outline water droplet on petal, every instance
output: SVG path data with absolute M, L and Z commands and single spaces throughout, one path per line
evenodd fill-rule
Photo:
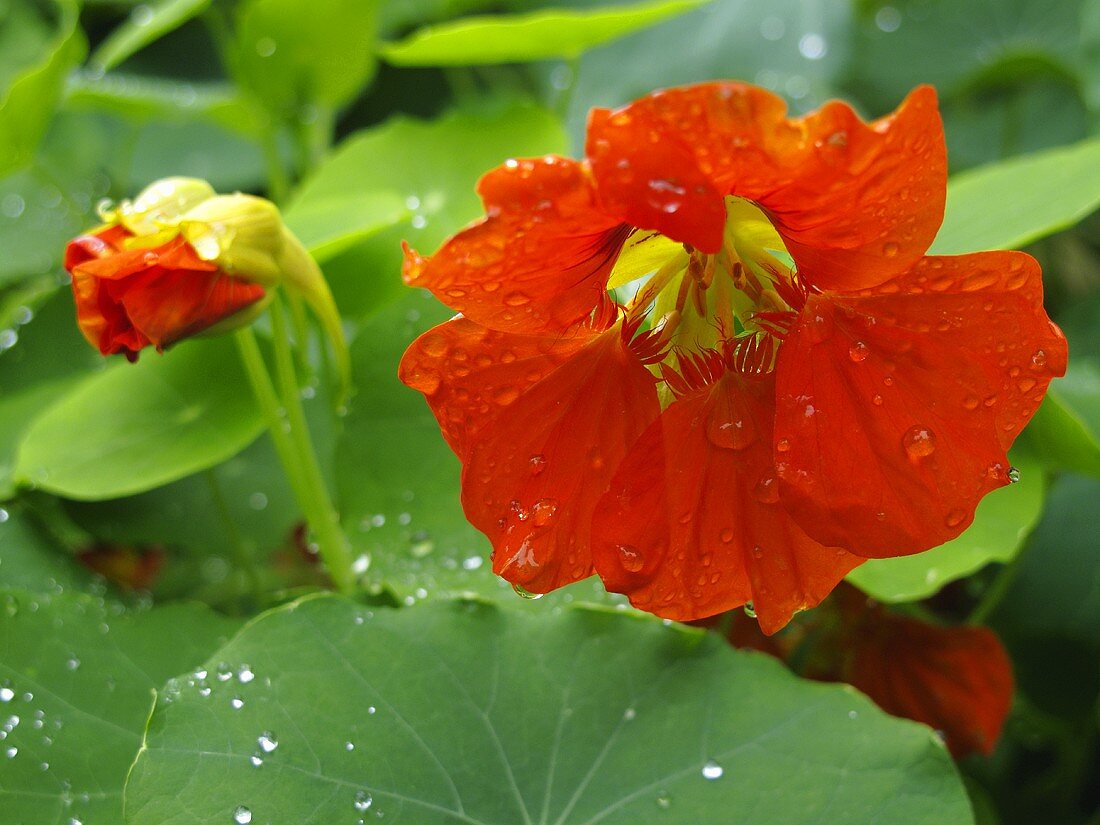
M 746 616 L 750 618 L 757 618 L 757 614 L 752 601 L 749 601 L 743 606 L 743 610 Z
M 969 411 L 975 410 L 979 405 L 981 403 L 979 398 L 974 395 L 967 395 L 962 402 L 962 406 Z
M 903 446 L 910 457 L 914 459 L 925 458 L 933 453 L 936 447 L 934 434 L 930 429 L 920 426 L 913 426 L 903 436 Z
M 534 525 L 542 527 L 549 525 L 554 519 L 558 509 L 558 505 L 556 500 L 547 498 L 537 500 L 532 508 L 531 513 Z
M 753 492 L 754 497 L 760 502 L 766 504 L 774 504 L 778 502 L 779 498 L 778 480 L 774 472 L 770 471 L 762 476 L 754 487 Z
M 891 258 L 896 257 L 900 250 L 899 245 L 895 242 L 886 242 L 883 247 L 883 253 L 886 257 Z
M 1011 483 L 1015 483 L 1019 482 L 1021 477 L 1021 473 L 1019 469 L 1015 467 L 1010 467 L 1007 474 L 1008 478 Z
M 877 394 L 872 397 L 872 401 L 873 405 L 878 406 L 882 406 L 883 402 L 883 398 L 881 395 Z
M 530 303 L 530 297 L 524 293 L 518 292 L 513 292 L 504 296 L 503 301 L 507 306 L 516 307 L 523 306 Z
M 710 760 L 705 763 L 702 769 L 702 774 L 705 779 L 711 780 L 715 780 L 722 777 L 724 773 L 724 769 L 715 760 Z
M 866 360 L 869 354 L 869 348 L 863 341 L 856 341 L 849 347 L 849 357 L 853 362 L 858 363 Z
M 536 600 L 541 598 L 545 594 L 539 593 L 533 593 L 525 589 L 525 588 L 518 584 L 513 583 L 512 588 L 515 593 L 522 598 L 528 600 Z
M 956 509 L 951 511 L 947 514 L 946 523 L 948 527 L 956 527 L 966 519 L 966 513 L 962 510 Z
M 639 572 L 642 568 L 644 564 L 644 559 L 637 549 L 630 545 L 620 544 L 618 547 L 620 561 L 623 567 L 629 572 Z
M 781 438 L 776 444 L 776 450 L 781 453 L 786 452 L 790 450 L 790 443 L 789 439 L 785 438 Z
M 531 455 L 530 461 L 531 471 L 532 475 L 539 475 L 545 470 L 547 461 L 544 455 L 541 454 Z

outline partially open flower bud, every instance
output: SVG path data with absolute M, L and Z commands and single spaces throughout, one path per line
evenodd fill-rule
M 346 349 L 335 304 L 319 267 L 284 224 L 274 203 L 248 194 L 217 195 L 206 181 L 179 177 L 162 179 L 146 188 L 136 199 L 100 208 L 105 224 L 69 242 L 64 265 L 71 274 L 79 327 L 89 342 L 105 355 L 120 353 L 133 362 L 143 347 L 151 345 L 160 350 L 184 338 L 202 333 L 223 333 L 249 324 L 264 309 L 273 289 L 283 283 L 288 291 L 304 299 L 321 320 L 332 343 L 346 385 Z

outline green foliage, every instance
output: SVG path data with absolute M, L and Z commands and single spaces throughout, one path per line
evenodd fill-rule
M 160 696 L 126 790 L 127 822 L 226 821 L 241 807 L 255 820 L 326 821 L 380 812 L 391 822 L 428 822 L 691 823 L 722 821 L 732 811 L 754 811 L 754 818 L 776 822 L 971 822 L 969 806 L 947 754 L 929 731 L 888 717 L 850 689 L 798 681 L 776 663 L 753 654 L 731 652 L 713 636 L 609 612 L 574 609 L 535 618 L 473 602 L 398 610 L 368 610 L 336 597 L 306 599 L 263 616 L 210 658 L 204 668 L 212 675 L 220 662 L 230 674 L 247 663 L 254 680 L 177 678 Z
M 56 7 L 57 21 L 53 33 L 44 42 L 40 32 L 44 25 L 36 4 L 30 0 L 15 0 L 13 9 L 4 8 L 5 17 L 0 43 L 4 56 L 0 65 L 0 175 L 29 163 L 48 125 L 61 94 L 67 72 L 82 58 L 86 47 L 83 35 L 77 24 L 77 8 L 73 0 L 62 0 Z M 41 42 L 40 48 L 25 49 L 34 42 Z M 8 41 L 14 42 L 14 47 L 6 45 Z
M 494 17 L 471 18 L 421 29 L 402 42 L 384 45 L 381 54 L 388 62 L 401 66 L 456 66 L 522 62 L 556 58 L 575 59 L 589 49 L 700 6 L 709 0 L 651 0 L 636 5 L 590 10 L 548 10 L 510 17 Z
M 1077 145 L 1029 155 L 963 173 L 951 179 L 944 223 L 931 250 L 938 254 L 955 254 L 986 249 L 1019 248 L 1042 237 L 1072 226 L 1100 207 L 1100 140 L 1093 139 Z
M 14 474 L 17 482 L 76 499 L 106 499 L 145 491 L 222 462 L 241 450 L 257 437 L 263 427 L 230 337 L 185 343 L 162 358 L 147 357 L 138 365 L 119 364 L 83 382 L 31 422 L 20 444 Z
M 374 53 L 377 23 L 377 0 L 317 0 L 308 4 L 290 0 L 244 0 L 237 11 L 235 38 L 231 58 L 242 84 L 278 116 L 295 121 L 320 117 L 318 111 L 302 111 L 309 107 L 340 107 L 349 102 L 371 78 L 376 66 Z
M 15 589 L 0 592 L 0 636 L 5 654 L 0 669 L 0 698 L 6 719 L 2 745 L 6 758 L 0 774 L 0 805 L 11 822 L 121 821 L 123 784 L 140 742 L 155 689 L 170 676 L 200 663 L 235 629 L 236 623 L 219 616 L 200 604 L 178 604 L 132 614 L 88 596 L 29 593 Z
M 136 6 L 127 21 L 112 32 L 95 51 L 89 62 L 100 72 L 112 69 L 165 34 L 174 30 L 209 7 L 211 0 L 163 0 L 154 4 Z

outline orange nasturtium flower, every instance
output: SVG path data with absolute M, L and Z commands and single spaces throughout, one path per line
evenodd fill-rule
M 654 93 L 616 111 L 595 110 L 589 118 L 586 159 L 511 160 L 481 178 L 486 217 L 453 236 L 430 258 L 407 251 L 404 276 L 462 314 L 415 340 L 401 363 L 401 380 L 425 394 L 445 437 L 463 462 L 462 501 L 469 520 L 492 540 L 494 571 L 526 591 L 545 592 L 595 573 L 639 608 L 679 621 L 705 617 L 752 601 L 764 631 L 775 632 L 797 611 L 815 605 L 863 559 L 917 553 L 955 537 L 969 525 L 981 497 L 1013 479 L 1006 451 L 1037 408 L 1051 379 L 1065 371 L 1066 341 L 1043 310 L 1039 266 L 1023 252 L 989 252 L 947 257 L 924 255 L 943 220 L 947 157 L 934 89 L 918 87 L 891 116 L 867 124 L 841 101 L 791 120 L 780 97 L 746 84 L 715 82 Z

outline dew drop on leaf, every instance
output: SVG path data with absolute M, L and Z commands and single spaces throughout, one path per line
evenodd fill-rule
M 257 743 L 264 753 L 272 753 L 278 746 L 278 741 L 273 733 L 266 731 L 257 738 Z
M 246 825 L 252 821 L 252 814 L 249 808 L 243 805 L 238 805 L 233 812 L 233 822 L 238 823 L 238 825 Z
M 705 779 L 714 780 L 722 777 L 724 773 L 724 769 L 718 763 L 713 760 L 710 760 L 705 763 L 702 769 L 702 774 Z

